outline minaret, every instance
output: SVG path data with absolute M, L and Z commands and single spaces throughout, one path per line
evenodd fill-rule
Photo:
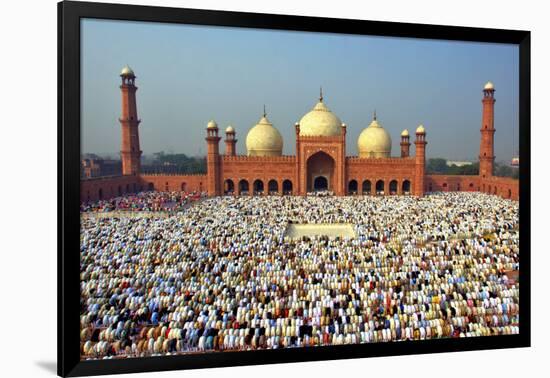
M 416 130 L 415 151 L 415 182 L 413 190 L 415 196 L 422 197 L 424 193 L 425 171 L 425 147 L 427 143 L 425 137 L 426 136 L 425 129 L 423 125 L 419 125 Z
M 302 180 L 300 166 L 301 162 L 300 155 L 300 127 L 299 122 L 295 122 L 294 128 L 295 128 L 296 155 L 296 162 L 295 169 L 296 175 L 294 180 L 296 184 L 293 190 L 296 194 L 301 195 L 305 195 L 305 189 L 302 188 Z
M 348 179 L 346 173 L 346 142 L 347 126 L 345 123 L 341 123 L 341 130 L 340 137 L 341 143 L 339 165 L 340 173 L 341 171 L 340 177 L 341 177 L 339 185 L 339 195 L 345 195 L 347 192 L 347 185 Z M 334 192 L 338 192 L 338 187 L 336 187 Z
M 122 113 L 119 119 L 122 131 L 121 146 L 122 175 L 139 175 L 140 171 L 140 161 L 142 152 L 140 149 L 138 126 L 140 122 L 137 115 L 136 96 L 137 87 L 135 85 L 135 75 L 133 71 L 129 66 L 125 66 L 122 70 L 120 75 L 122 80 L 120 87 L 122 95 Z
M 483 178 L 490 177 L 493 175 L 494 169 L 494 135 L 495 131 L 494 124 L 494 105 L 495 101 L 494 96 L 495 89 L 493 83 L 487 82 L 483 90 L 483 97 L 482 101 L 483 107 L 482 114 L 481 139 L 480 144 L 479 167 L 479 176 Z
M 218 135 L 218 127 L 215 121 L 211 120 L 207 125 L 206 132 L 207 130 L 207 137 L 205 138 L 207 143 L 207 190 L 209 196 L 218 196 L 221 194 L 220 177 L 220 168 L 219 145 L 220 138 Z
M 402 131 L 401 136 L 401 144 L 400 142 L 401 150 L 401 158 L 405 158 L 409 157 L 410 153 L 410 150 L 409 133 L 406 129 Z
M 228 126 L 225 131 L 226 135 L 225 144 L 225 155 L 230 156 L 235 156 L 236 154 L 236 145 L 237 139 L 235 139 L 235 135 L 236 135 L 234 128 L 232 126 Z

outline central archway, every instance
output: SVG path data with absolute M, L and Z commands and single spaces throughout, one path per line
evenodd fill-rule
M 316 191 L 333 190 L 333 184 L 335 164 L 334 159 L 324 152 L 320 151 L 310 156 L 307 162 L 307 191 L 309 192 Z

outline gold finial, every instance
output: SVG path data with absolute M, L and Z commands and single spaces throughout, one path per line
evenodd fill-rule
M 374 111 L 373 119 L 376 120 L 377 120 L 376 109 Z
M 266 117 L 267 113 L 266 115 L 266 107 L 264 103 L 263 108 L 263 117 Z
M 322 86 L 320 86 L 320 94 L 319 101 L 322 102 L 323 102 L 323 97 Z

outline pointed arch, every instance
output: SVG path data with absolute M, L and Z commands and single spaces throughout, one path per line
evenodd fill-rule
M 369 180 L 364 180 L 362 184 L 362 192 L 364 195 L 367 194 L 371 195 L 372 188 L 371 181 Z
M 262 180 L 258 179 L 256 179 L 253 183 L 253 188 L 254 194 L 263 194 L 264 190 L 264 184 Z
M 353 179 L 354 180 L 349 181 L 348 186 L 348 194 L 357 194 L 358 192 L 358 184 L 357 180 Z
M 233 180 L 229 179 L 226 179 L 224 182 L 224 194 L 233 194 L 235 189 L 235 186 Z
M 306 164 L 307 172 L 306 178 L 307 182 L 306 187 L 308 192 L 324 190 L 333 190 L 333 183 L 336 163 L 333 157 L 323 151 L 318 151 L 309 157 Z
M 239 194 L 248 194 L 249 192 L 249 184 L 247 180 L 243 179 L 239 181 Z
M 376 183 L 376 194 L 379 195 L 383 195 L 384 193 L 384 188 L 385 184 L 383 180 L 378 180 Z
M 411 184 L 410 180 L 404 180 L 402 184 L 402 193 L 406 195 L 410 194 L 411 190 Z
M 279 189 L 278 190 L 279 186 L 277 181 L 273 179 L 270 179 L 268 183 L 268 193 L 271 194 L 277 194 Z
M 389 184 L 389 194 L 392 195 L 396 195 L 398 190 L 398 184 L 397 180 L 393 179 L 395 180 L 391 180 Z
M 291 180 L 287 179 L 286 178 L 283 182 L 282 186 L 283 192 L 284 195 L 288 195 L 292 194 L 293 190 L 293 184 Z

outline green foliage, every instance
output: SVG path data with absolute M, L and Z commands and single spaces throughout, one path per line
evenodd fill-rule
M 448 173 L 446 174 L 453 175 L 478 175 L 479 173 L 479 162 L 478 164 L 477 162 L 470 165 L 459 166 L 455 165 L 454 164 L 448 167 Z
M 479 163 L 474 163 L 470 165 L 459 166 L 455 165 L 448 166 L 446 159 L 440 158 L 432 158 L 427 160 L 426 168 L 427 174 L 457 175 L 477 175 L 479 171 Z
M 496 163 L 495 166 L 494 174 L 495 176 L 504 177 L 511 177 L 517 179 L 519 178 L 519 169 L 517 168 L 506 165 Z
M 427 160 L 426 169 L 427 173 L 430 174 L 446 174 L 449 168 L 446 164 L 446 159 L 438 158 L 431 158 Z
M 479 162 L 476 162 L 470 165 L 459 166 L 455 165 L 447 166 L 446 159 L 440 158 L 429 158 L 426 163 L 426 170 L 427 174 L 456 175 L 479 175 Z M 496 162 L 494 170 L 494 175 L 500 177 L 506 177 L 519 178 L 519 170 L 508 165 Z
M 142 167 L 144 172 L 151 173 L 174 173 L 197 174 L 206 173 L 206 157 L 190 157 L 182 153 L 166 153 L 162 151 L 154 154 L 153 153 L 154 159 L 152 163 Z

